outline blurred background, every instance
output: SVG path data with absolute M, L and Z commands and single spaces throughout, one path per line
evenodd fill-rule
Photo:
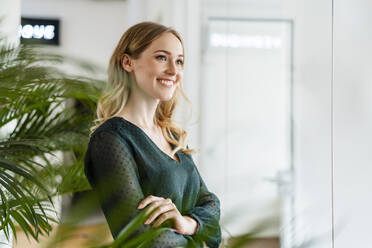
M 155 21 L 174 28 L 180 32 L 184 40 L 186 60 L 184 82 L 184 89 L 193 104 L 191 120 L 187 107 L 181 109 L 177 118 L 189 132 L 190 146 L 197 149 L 194 159 L 210 191 L 215 192 L 221 200 L 221 223 L 225 240 L 251 233 L 255 241 L 243 247 L 279 247 L 283 248 L 302 247 L 366 247 L 370 246 L 369 223 L 372 219 L 371 177 L 372 115 L 372 78 L 371 69 L 372 46 L 371 16 L 372 2 L 367 0 L 107 0 L 0 0 L 1 31 L 11 44 L 39 42 L 44 51 L 87 61 L 101 69 L 93 76 L 105 80 L 108 61 L 118 40 L 128 27 L 140 21 Z M 105 221 L 97 214 L 81 225 L 81 230 L 87 230 Z M 12 247 L 40 247 L 23 238 L 20 232 L 18 240 Z M 64 70 L 74 74 L 90 75 L 68 65 Z M 61 209 L 72 202 L 63 196 L 58 202 Z

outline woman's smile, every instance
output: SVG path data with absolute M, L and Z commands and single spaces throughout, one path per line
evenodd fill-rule
M 132 88 L 131 94 L 135 95 L 137 90 L 139 90 L 143 93 L 142 96 L 148 97 L 162 101 L 169 101 L 172 97 L 177 89 L 178 84 L 182 82 L 183 74 L 183 46 L 179 39 L 171 33 L 165 33 L 152 42 L 141 54 L 138 58 L 128 58 L 126 68 L 133 73 L 136 83 L 137 88 Z
M 161 79 L 157 79 L 157 80 L 161 85 L 165 87 L 170 88 L 174 85 L 174 81 L 173 80 Z

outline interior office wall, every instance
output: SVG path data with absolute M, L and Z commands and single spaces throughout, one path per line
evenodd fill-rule
M 0 23 L 0 34 L 4 39 L 4 36 L 7 40 L 7 42 L 13 43 L 17 44 L 19 42 L 18 35 L 18 30 L 20 22 L 19 15 L 20 17 L 21 5 L 21 0 L 1 0 L 0 3 L 0 19 L 2 19 Z
M 295 38 L 294 89 L 294 163 L 295 175 L 294 179 L 295 193 L 295 244 L 311 243 L 311 247 L 331 247 L 332 241 L 331 233 L 332 229 L 331 178 L 331 164 L 332 160 L 331 139 L 331 104 L 332 56 L 332 2 L 320 0 L 308 1 L 296 1 Z
M 122 34 L 127 28 L 127 24 L 128 10 L 126 1 L 90 1 L 86 0 L 66 1 L 53 0 L 49 1 L 37 0 L 21 0 L 21 15 L 25 17 L 46 18 L 56 18 L 60 19 L 60 46 L 48 47 L 53 51 L 76 58 L 85 60 L 95 64 L 103 68 L 107 68 L 108 61 L 116 45 Z
M 371 69 L 372 47 L 372 33 L 371 28 L 372 18 L 371 14 L 372 2 L 368 0 L 357 0 L 353 1 L 341 0 L 335 0 L 334 61 L 334 149 L 335 171 L 334 175 L 335 233 L 335 248 L 358 247 L 370 247 L 372 242 L 370 234 L 370 224 L 372 220 L 372 200 L 371 196 L 372 155 L 371 151 L 372 143 L 372 78 Z

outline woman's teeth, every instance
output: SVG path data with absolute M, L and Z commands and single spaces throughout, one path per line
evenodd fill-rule
M 158 80 L 160 83 L 166 86 L 172 86 L 173 85 L 173 81 L 165 80 Z

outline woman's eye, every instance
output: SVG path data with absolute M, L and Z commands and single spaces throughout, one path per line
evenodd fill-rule
M 166 57 L 164 55 L 160 55 L 155 58 L 162 61 L 166 61 Z
M 184 64 L 183 60 L 180 59 L 176 61 L 178 63 L 176 64 L 183 65 Z

